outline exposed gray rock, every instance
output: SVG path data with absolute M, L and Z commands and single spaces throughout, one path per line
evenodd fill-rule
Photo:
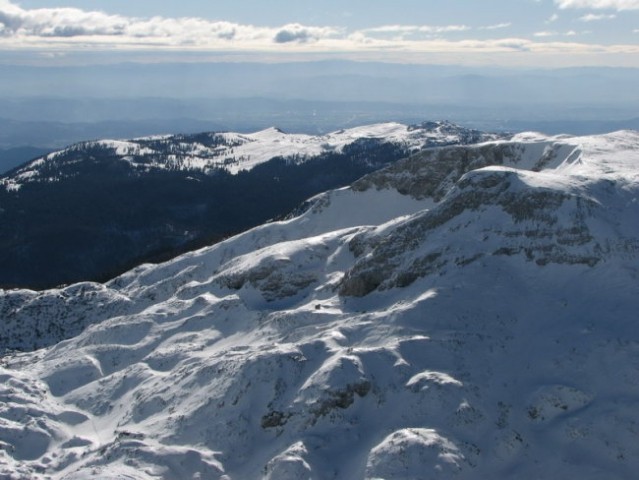
M 599 207 L 597 202 L 584 193 L 571 192 L 546 186 L 532 187 L 526 184 L 526 172 L 501 167 L 475 170 L 463 176 L 448 195 L 432 210 L 426 211 L 389 232 L 363 234 L 351 240 L 351 250 L 361 258 L 346 274 L 339 288 L 340 294 L 348 296 L 363 296 L 375 290 L 407 286 L 424 275 L 444 275 L 448 266 L 464 266 L 491 255 L 519 255 L 541 266 L 551 263 L 593 265 L 602 260 L 605 251 L 600 240 L 594 238 L 587 221 L 593 217 Z M 480 214 L 484 220 L 483 224 L 471 221 Z M 465 247 L 462 253 L 454 246 L 463 243 Z M 449 236 L 444 243 L 439 240 L 445 235 Z

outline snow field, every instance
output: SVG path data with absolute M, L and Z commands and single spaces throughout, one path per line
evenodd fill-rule
M 366 189 L 343 189 L 320 195 L 297 217 L 269 224 L 163 264 L 141 266 L 103 286 L 80 285 L 50 292 L 3 292 L 3 347 L 24 347 L 34 326 L 52 322 L 56 327 L 42 333 L 43 348 L 24 353 L 10 352 L 0 358 L 0 475 L 9 478 L 263 478 L 267 479 L 440 478 L 634 478 L 638 464 L 639 340 L 636 324 L 639 235 L 637 196 L 639 192 L 639 133 L 621 132 L 605 136 L 580 138 L 521 135 L 506 146 L 510 156 L 497 165 L 482 165 L 478 158 L 492 146 L 468 147 L 470 171 L 452 168 L 441 177 L 452 185 L 441 198 L 403 196 L 393 185 L 407 186 L 405 172 L 391 169 L 369 176 Z M 429 176 L 428 157 L 410 181 Z M 278 131 L 263 133 L 276 139 Z

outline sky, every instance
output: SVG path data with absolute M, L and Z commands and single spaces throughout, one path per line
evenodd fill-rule
M 539 66 L 616 66 L 639 67 L 639 0 L 272 0 L 186 0 L 174 1 L 142 0 L 0 0 L 0 62 L 42 63 L 81 60 L 85 62 L 128 61 L 173 61 L 177 58 L 203 61 L 226 60 L 277 61 L 334 58 L 412 63 L 441 63 L 467 65 Z

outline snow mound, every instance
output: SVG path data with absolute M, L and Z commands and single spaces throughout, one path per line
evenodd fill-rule
M 461 470 L 464 457 L 455 445 L 432 429 L 418 428 L 399 430 L 386 437 L 380 444 L 373 448 L 367 463 L 366 478 L 377 479 L 384 479 L 389 478 L 403 480 L 418 478 L 449 478 Z

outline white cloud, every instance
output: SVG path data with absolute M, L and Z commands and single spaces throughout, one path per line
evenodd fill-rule
M 453 25 L 437 26 L 423 25 L 419 26 L 415 25 L 385 25 L 380 27 L 368 28 L 361 31 L 367 34 L 413 34 L 417 33 L 436 34 L 467 31 L 470 27 L 463 25 Z
M 290 24 L 277 28 L 259 27 L 221 21 L 213 21 L 197 18 L 172 18 L 154 17 L 146 19 L 128 17 L 72 8 L 54 8 L 25 10 L 5 0 L 0 0 L 0 36 L 6 38 L 21 39 L 28 41 L 40 38 L 57 39 L 65 39 L 70 42 L 76 40 L 86 43 L 111 42 L 115 44 L 166 44 L 176 46 L 209 46 L 222 45 L 226 43 L 247 44 L 259 42 L 290 43 L 304 43 L 313 42 L 336 35 L 339 30 L 329 27 L 308 27 L 297 24 Z
M 590 13 L 592 14 L 586 14 L 579 18 L 580 21 L 587 22 L 597 21 L 604 20 L 611 20 L 616 18 L 616 14 L 594 14 Z
M 505 23 L 501 23 L 482 27 L 480 27 L 480 30 L 495 30 L 507 28 L 513 25 L 512 24 L 511 22 L 503 22 Z
M 555 13 L 548 18 L 545 23 L 551 23 L 555 22 L 559 19 L 559 15 Z
M 597 9 L 612 9 L 620 11 L 625 10 L 635 10 L 639 9 L 639 0 L 555 0 L 555 4 L 561 9 L 574 8 Z
M 299 42 L 304 43 L 317 41 L 323 38 L 329 38 L 337 34 L 338 30 L 328 27 L 310 27 L 297 24 L 290 24 L 284 26 L 277 31 L 273 39 L 277 43 L 284 43 Z
M 583 34 L 590 33 L 586 31 L 578 32 L 574 30 L 570 30 L 565 32 L 549 31 L 544 31 L 534 32 L 533 36 L 542 38 L 545 37 L 558 37 L 562 36 L 571 37 Z

